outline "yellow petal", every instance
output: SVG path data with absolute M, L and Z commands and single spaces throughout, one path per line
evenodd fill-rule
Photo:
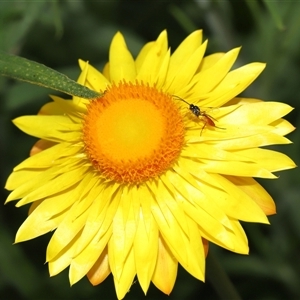
M 172 55 L 171 57 L 169 69 L 166 86 L 167 86 L 171 83 L 178 73 L 180 68 L 183 64 L 185 64 L 187 58 L 189 58 L 201 44 L 202 42 L 202 32 L 201 30 L 197 30 L 190 34 L 178 47 Z
M 108 61 L 104 66 L 103 69 L 103 74 L 108 81 L 111 82 L 110 75 L 110 65 Z
M 138 192 L 141 208 L 141 212 L 140 212 L 143 216 L 144 224 L 147 235 L 148 236 L 149 236 L 154 233 L 152 233 L 153 228 L 152 227 L 153 216 L 151 212 L 151 201 L 149 201 L 149 190 L 146 185 L 140 185 L 138 188 Z M 156 227 L 157 229 L 157 224 Z
M 115 280 L 119 281 L 122 275 L 123 270 L 123 266 L 127 258 L 129 252 L 132 248 L 136 230 L 135 217 L 131 206 L 131 202 L 128 198 L 128 190 L 124 187 L 121 200 L 120 198 L 119 206 L 114 216 L 113 221 L 113 233 L 109 243 L 111 248 L 114 253 L 114 267 L 112 270 Z
M 211 145 L 215 147 L 220 147 L 221 149 L 228 150 L 237 150 L 250 148 L 255 147 L 259 147 L 277 144 L 290 144 L 291 142 L 290 140 L 284 137 L 277 134 L 271 133 L 266 133 L 262 134 L 257 134 L 252 136 L 248 136 L 234 139 L 226 139 L 213 142 L 211 142 Z
M 69 210 L 61 221 L 49 242 L 47 249 L 46 262 L 52 262 L 56 261 L 61 254 L 66 251 L 72 246 L 72 256 L 69 258 L 72 258 L 76 249 L 75 247 L 78 245 L 79 239 L 80 234 L 85 223 L 87 218 L 87 212 L 84 212 L 75 219 L 74 219 L 73 215 L 73 211 L 78 208 L 78 202 L 76 202 Z M 76 245 L 72 242 L 76 239 Z M 69 264 L 72 263 L 70 259 Z
M 244 124 L 238 125 L 240 124 L 227 124 L 222 122 L 217 126 L 226 126 L 221 129 L 217 128 L 209 128 L 207 125 L 202 132 L 201 139 L 199 142 L 199 127 L 198 132 L 194 133 L 194 137 L 190 138 L 189 142 L 195 142 L 195 138 L 198 137 L 197 142 L 200 143 L 204 141 L 208 142 L 212 141 L 225 140 L 231 139 L 236 146 L 239 142 L 239 138 L 244 138 L 251 137 L 255 135 L 264 135 L 269 133 L 273 131 L 274 133 L 274 127 L 267 125 L 260 126 L 262 125 L 251 125 L 251 126 Z
M 81 167 L 59 175 L 54 173 L 55 178 L 49 180 L 44 184 L 39 184 L 36 177 L 33 183 L 30 182 L 30 184 L 34 184 L 37 187 L 25 196 L 21 194 L 21 190 L 18 189 L 11 193 L 14 197 L 18 197 L 18 196 L 12 193 L 19 191 L 19 197 L 23 196 L 23 198 L 17 204 L 18 207 L 36 200 L 44 198 L 55 194 L 64 191 L 73 186 L 81 180 L 84 174 L 88 169 L 90 167 Z M 29 186 L 29 183 L 26 185 Z
M 88 71 L 88 62 L 83 66 L 82 71 L 77 80 L 77 82 L 84 86 L 88 86 L 90 88 L 87 84 L 86 80 Z M 86 104 L 88 101 L 85 99 L 75 96 L 73 96 L 72 99 L 75 104 L 80 106 L 83 101 Z
M 265 68 L 265 64 L 261 63 L 253 63 L 243 66 L 228 73 L 218 86 L 209 93 L 204 95 L 201 95 L 201 99 L 206 99 L 201 102 L 201 106 L 208 107 L 219 107 L 221 106 L 239 94 L 249 86 L 259 75 L 263 70 Z M 194 94 L 198 94 L 197 89 Z
M 199 229 L 198 226 L 192 219 L 188 218 L 189 235 L 184 239 L 186 247 L 189 250 L 188 261 L 184 264 L 181 263 L 182 265 L 187 271 L 198 279 L 204 281 L 205 275 L 205 256 L 204 249 L 201 237 L 199 233 Z
M 292 107 L 286 104 L 278 102 L 258 102 L 249 104 L 241 105 L 233 112 L 221 118 L 222 122 L 244 124 L 267 125 L 291 112 L 293 109 Z
M 50 96 L 55 103 L 59 105 L 60 108 L 64 111 L 64 115 L 66 115 L 74 122 L 78 124 L 81 124 L 82 120 L 82 114 L 85 114 L 86 112 L 86 106 L 84 105 L 77 105 L 74 101 L 70 100 L 65 100 L 59 97 L 55 96 Z M 87 101 L 89 100 L 84 100 Z
M 200 227 L 204 227 L 207 231 L 211 231 L 218 235 L 223 235 L 226 233 L 224 227 L 229 225 L 228 223 L 227 217 L 223 211 L 213 204 L 209 205 L 211 202 L 209 196 L 202 193 L 197 188 L 198 186 L 194 179 L 184 173 L 183 176 L 187 182 L 183 181 L 181 177 L 175 176 L 171 177 L 168 173 L 168 178 L 164 176 L 161 176 L 161 179 L 166 186 L 171 190 L 177 189 L 177 192 L 173 194 L 177 201 L 188 216 L 194 220 Z
M 258 177 L 271 178 L 277 178 L 271 172 L 252 159 L 241 155 L 240 157 L 236 156 L 237 160 L 231 159 L 227 160 L 222 158 L 222 156 L 218 157 L 211 156 L 211 158 L 207 157 L 201 158 L 201 155 L 198 160 L 197 158 L 195 163 L 187 157 L 181 157 L 180 163 L 188 166 L 188 164 L 194 164 L 194 168 L 199 169 L 206 170 L 207 172 L 223 174 L 229 175 L 244 176 Z M 212 152 L 215 150 L 211 147 Z M 237 156 L 239 153 L 237 150 Z M 193 167 L 188 167 L 191 169 Z M 220 151 L 220 155 L 222 154 Z
M 242 176 L 246 176 L 264 178 L 278 178 L 266 169 L 263 168 L 259 165 L 251 162 L 233 161 L 217 161 L 202 159 L 202 168 L 208 172 L 222 174 L 227 175 Z
M 112 231 L 110 228 L 105 234 L 101 236 L 101 239 L 97 234 L 95 237 L 90 243 L 82 252 L 72 259 L 70 266 L 69 275 L 70 284 L 73 285 L 85 276 L 91 269 L 98 259 L 100 255 L 107 245 L 108 242 L 111 237 Z
M 88 217 L 89 212 L 95 207 L 91 208 L 91 204 L 94 200 L 94 197 L 89 197 L 89 193 L 92 191 L 93 193 L 98 192 L 101 188 L 97 187 L 98 179 L 90 174 L 83 178 L 83 179 L 72 192 L 69 193 L 68 198 L 66 195 L 64 201 L 58 198 L 58 200 L 54 198 L 52 202 L 53 206 L 57 212 L 65 210 L 69 205 L 70 207 L 66 216 L 59 225 L 57 229 L 53 235 L 49 243 L 47 250 L 47 261 L 51 260 L 65 247 L 69 244 L 82 228 L 84 228 Z M 77 241 L 77 245 L 80 243 Z M 81 235 L 82 238 L 82 232 Z
M 177 221 L 173 216 L 171 210 L 166 208 L 163 212 L 159 206 L 154 201 L 163 201 L 159 199 L 152 199 L 152 212 L 157 223 L 161 234 L 166 243 L 176 258 L 183 267 L 195 277 L 201 280 L 205 279 L 204 278 L 203 267 L 202 261 L 204 260 L 204 255 L 201 260 L 201 253 L 195 251 L 188 236 L 183 232 L 179 225 Z M 193 229 L 189 228 L 191 236 L 192 234 L 191 230 Z M 199 238 L 200 241 L 200 235 Z
M 282 153 L 279 152 L 266 149 L 255 148 L 253 149 L 246 149 L 238 151 L 238 153 L 248 159 L 248 158 L 253 160 L 252 161 L 258 164 L 263 168 L 269 170 L 270 172 L 274 172 L 288 169 L 296 167 L 295 163 L 286 155 Z
M 36 174 L 40 174 L 40 171 L 34 172 L 32 170 L 28 170 L 26 169 L 24 170 L 20 170 L 12 172 L 8 178 L 6 184 L 5 183 L 5 188 L 8 190 L 13 190 L 19 187 L 25 183 L 28 182 L 28 178 L 30 178 L 36 175 Z M 13 200 L 19 199 L 18 198 L 18 196 L 14 198 L 14 197 L 11 196 L 12 192 L 7 199 L 5 203 L 7 203 Z M 35 175 L 32 174 L 34 173 Z
M 162 60 L 160 65 L 160 69 L 158 71 L 155 80 L 154 78 L 154 83 L 157 89 L 162 89 L 166 79 L 168 71 L 170 58 L 171 54 L 170 53 L 170 49 L 169 49 Z
M 177 189 L 179 193 L 183 195 L 186 199 L 184 204 L 188 203 L 191 210 L 194 206 L 194 212 L 191 216 L 200 227 L 204 227 L 208 232 L 210 227 L 212 231 L 215 230 L 216 235 L 221 234 L 224 230 L 223 226 L 230 228 L 230 224 L 225 212 L 216 205 L 214 203 L 213 198 L 216 197 L 226 198 L 228 196 L 222 193 L 222 191 L 218 185 L 214 184 L 215 188 L 213 194 L 205 193 L 201 189 L 205 186 L 210 186 L 211 182 L 215 182 L 213 176 L 204 172 L 200 172 L 195 168 L 190 167 L 196 164 L 188 164 L 185 162 L 181 161 L 178 162 L 179 168 L 173 168 L 178 172 L 180 167 L 180 175 L 182 178 L 174 176 L 170 176 L 170 180 Z M 202 218 L 194 217 L 198 214 L 202 214 Z M 207 212 L 208 216 L 204 216 L 203 211 Z M 204 217 L 207 221 L 205 222 L 200 221 Z M 182 182 L 183 180 L 187 182 L 183 186 Z M 181 199 L 181 204 L 184 203 Z M 202 192 L 195 192 L 195 190 Z
M 276 209 L 275 204 L 272 198 L 266 191 L 263 187 L 252 178 L 242 177 L 226 176 L 230 181 L 241 189 L 244 193 L 248 194 L 251 199 L 256 202 L 266 215 L 271 215 L 276 213 Z
M 235 151 L 236 152 L 224 151 L 225 150 L 218 148 L 220 147 L 215 147 L 209 144 L 203 144 L 198 143 L 200 144 L 190 144 L 186 149 L 182 150 L 182 157 L 189 158 L 196 158 L 200 160 L 203 159 L 210 159 L 220 161 L 224 161 L 222 160 L 229 161 L 236 161 L 245 160 L 245 156 L 238 154 L 241 152 Z M 252 159 L 248 159 L 247 161 L 252 161 Z
M 194 178 L 183 173 L 184 178 L 190 182 L 194 181 L 194 186 L 200 190 L 206 197 L 208 202 L 216 205 L 215 212 L 210 213 L 222 224 L 230 229 L 230 225 L 227 216 L 246 221 L 268 223 L 268 221 L 265 215 L 257 205 L 241 190 L 229 181 L 225 180 L 223 176 L 218 174 L 210 174 L 209 176 L 205 174 L 201 175 L 193 165 L 194 164 L 190 164 L 189 172 L 194 176 Z M 216 235 L 221 234 L 217 231 L 214 231 Z M 198 226 L 205 228 L 202 223 Z M 205 208 L 202 201 L 199 205 L 201 205 Z M 220 215 L 220 210 L 224 215 Z M 204 229 L 208 232 L 209 228 Z M 183 168 L 182 164 L 180 168 Z
M 150 84 L 154 84 L 157 77 L 157 75 L 161 67 L 161 65 L 165 58 L 165 56 L 167 52 L 167 36 L 166 31 L 163 31 L 159 36 L 157 40 L 155 41 L 150 49 L 148 49 L 147 57 L 144 60 L 140 68 L 136 78 L 137 79 L 144 82 L 149 82 Z M 164 81 L 164 78 L 159 79 Z
M 193 87 L 194 91 L 194 95 L 190 96 L 195 98 L 197 101 L 197 95 L 205 94 L 211 92 L 225 77 L 231 68 L 237 58 L 238 54 L 239 54 L 240 48 L 235 48 L 228 52 L 212 66 L 208 69 L 204 70 L 195 75 L 191 83 Z
M 15 190 L 7 197 L 6 203 L 10 201 L 18 199 L 24 197 L 33 190 L 37 187 L 46 183 L 57 175 L 51 171 L 37 170 L 21 170 L 12 173 L 9 178 L 7 187 L 11 187 Z M 41 177 L 41 173 L 44 175 Z M 19 182 L 20 186 L 17 185 Z M 34 201 L 38 199 L 34 199 Z
M 92 285 L 97 285 L 104 281 L 110 273 L 109 262 L 108 264 L 108 259 L 107 246 L 106 248 L 101 254 L 97 261 L 92 268 L 88 273 L 87 276 Z
M 134 255 L 133 248 L 129 253 L 122 267 L 122 273 L 119 278 L 115 276 L 113 269 L 112 267 L 112 272 L 114 276 L 114 281 L 117 295 L 118 299 L 123 299 L 128 291 L 129 291 L 130 287 L 131 286 L 136 273 Z M 108 254 L 109 258 L 110 266 L 114 265 L 112 262 L 115 258 L 113 253 L 111 251 L 110 244 L 109 242 L 108 250 Z
M 59 143 L 52 147 L 47 149 L 40 152 L 35 155 L 28 158 L 14 168 L 14 171 L 16 171 L 28 168 L 37 169 L 50 167 L 57 164 L 61 164 L 63 158 L 71 156 L 73 156 L 78 153 L 82 149 L 72 145 L 71 147 L 69 143 Z
M 183 238 L 183 234 L 181 229 L 178 223 L 177 223 L 170 210 L 164 211 L 162 212 L 158 206 L 154 203 L 152 203 L 152 212 L 155 219 L 158 225 L 159 231 L 169 247 L 175 252 L 174 255 L 178 261 L 182 262 L 186 262 L 188 258 L 187 257 L 187 250 L 184 246 Z
M 15 241 L 16 243 L 32 239 L 39 236 L 49 232 L 57 228 L 57 227 L 60 223 L 64 217 L 64 214 L 59 214 L 49 219 L 48 218 L 44 218 L 44 216 L 48 214 L 48 212 L 44 212 L 44 214 L 39 214 L 39 207 L 37 207 L 33 213 L 29 216 L 27 218 L 20 227 L 16 235 Z
M 200 45 L 191 56 L 187 58 L 185 63 L 181 65 L 178 66 L 178 69 L 176 77 L 173 80 L 168 88 L 168 90 L 171 94 L 175 94 L 180 96 L 182 92 L 180 91 L 182 90 L 184 91 L 190 89 L 189 83 L 192 80 L 191 86 L 192 84 L 193 88 L 195 84 L 192 79 L 198 77 L 195 74 L 200 63 L 204 55 L 206 48 L 207 44 L 206 40 L 201 46 Z
M 58 144 L 54 142 L 41 139 L 39 139 L 33 146 L 30 151 L 30 157 L 39 153 L 42 151 L 46 150 Z
M 64 116 L 24 116 L 14 119 L 13 122 L 14 124 L 23 131 L 28 134 L 40 138 L 45 139 L 56 142 L 65 141 L 71 141 L 78 140 L 80 136 L 80 132 L 76 130 L 79 126 L 75 125 L 75 131 L 63 132 L 59 131 L 59 126 L 53 126 L 53 124 L 61 124 L 62 128 L 65 126 L 70 128 L 71 124 L 69 119 Z
M 159 195 L 159 199 L 157 200 L 157 204 L 159 207 L 161 211 L 166 211 L 170 210 L 171 211 L 173 216 L 180 225 L 181 228 L 185 233 L 188 236 L 189 232 L 186 216 L 184 212 L 181 208 L 179 204 L 176 200 L 176 195 L 175 197 L 176 190 L 170 190 L 165 187 L 167 186 L 163 184 L 163 181 L 159 181 L 158 183 L 153 184 L 150 182 L 147 183 L 147 186 L 149 186 L 149 188 L 154 194 Z M 151 197 L 150 194 L 149 197 Z
M 43 105 L 41 109 L 39 110 L 38 115 L 63 115 L 64 113 L 63 109 L 56 103 L 52 102 L 49 102 L 44 105 Z
M 92 66 L 88 64 L 89 63 L 84 61 L 80 59 L 79 60 L 79 64 L 82 71 L 86 68 L 87 68 L 86 80 L 81 84 L 83 84 L 91 89 L 96 91 L 99 92 L 103 92 L 105 91 L 107 86 L 111 84 L 110 83 L 109 80 L 96 69 Z
M 201 72 L 206 70 L 210 68 L 218 62 L 225 54 L 226 53 L 220 52 L 216 53 L 215 53 L 205 56 L 201 62 L 201 63 L 198 69 L 198 72 Z
M 152 280 L 155 286 L 163 292 L 168 295 L 170 294 L 174 286 L 177 274 L 178 264 L 172 253 L 169 249 L 164 239 L 160 237 L 158 240 L 158 250 L 157 263 L 154 272 Z
M 279 119 L 279 120 L 272 122 L 270 125 L 274 126 L 273 132 L 280 135 L 285 135 L 295 130 L 295 127 L 287 121 L 283 119 Z
M 156 265 L 158 250 L 158 229 L 155 221 L 150 211 L 149 214 L 150 218 L 145 219 L 142 211 L 139 215 L 139 219 L 136 233 L 134 241 L 134 251 L 136 266 L 137 276 L 140 284 L 145 294 L 146 294 Z M 149 230 L 146 229 L 150 226 Z
M 258 205 L 241 189 L 225 177 L 221 175 L 215 174 L 211 176 L 218 184 L 227 194 L 226 198 L 221 198 L 214 197 L 213 200 L 218 206 L 222 208 L 227 215 L 228 216 L 234 219 L 238 219 L 243 221 L 252 222 L 269 223 L 267 218 L 264 213 Z M 203 185 L 203 190 L 204 188 L 208 194 L 210 192 L 211 186 L 207 185 Z M 227 178 L 232 178 L 231 176 Z
M 67 267 L 70 265 L 72 259 L 74 248 L 76 245 L 78 239 L 74 238 L 69 244 L 69 246 L 65 248 L 54 258 L 50 261 L 48 261 L 48 265 L 49 271 L 50 276 L 54 276 L 61 272 L 62 271 Z
M 144 62 L 148 54 L 148 52 L 152 49 L 155 42 L 153 41 L 145 44 L 140 51 L 135 61 L 137 74 L 139 73 Z
M 107 196 L 112 192 L 113 187 L 108 187 L 106 191 L 102 191 L 103 186 L 99 185 L 91 189 L 88 193 L 87 197 L 91 203 L 85 225 L 75 252 L 75 255 L 77 255 L 87 247 L 92 240 L 97 234 L 101 239 L 101 236 L 106 234 L 106 233 L 110 228 L 113 221 L 113 217 L 118 209 L 119 201 L 119 197 L 114 198 Z M 84 211 L 86 209 L 80 209 Z M 80 212 L 80 210 L 77 211 Z
M 25 196 L 33 190 L 37 188 L 51 180 L 59 174 L 78 168 L 78 160 L 74 159 L 71 163 L 69 159 L 63 157 L 59 157 L 55 160 L 53 162 L 52 168 L 49 169 L 50 165 L 46 168 L 40 167 L 37 161 L 40 156 L 36 155 L 30 159 L 30 164 L 27 169 L 19 169 L 19 166 L 23 167 L 22 163 L 16 167 L 17 169 L 12 173 L 8 179 L 6 187 L 8 189 L 16 189 L 8 196 L 7 202 L 21 198 Z M 36 162 L 37 167 L 35 169 L 34 166 Z M 43 174 L 43 176 L 40 175 Z
M 110 75 L 111 81 L 117 84 L 121 81 L 125 80 L 127 81 L 131 81 L 135 80 L 136 76 L 136 72 L 134 60 L 131 54 L 127 48 L 125 41 L 121 33 L 118 32 L 113 38 L 111 43 L 109 55 L 110 67 Z
M 248 254 L 249 252 L 248 242 L 247 237 L 242 227 L 238 221 L 236 220 L 231 220 L 231 222 L 233 230 L 232 232 L 229 232 L 229 234 L 232 234 L 232 240 L 234 243 L 234 250 L 229 250 L 242 254 Z

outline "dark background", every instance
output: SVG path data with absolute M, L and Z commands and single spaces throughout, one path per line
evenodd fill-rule
M 267 62 L 267 68 L 243 95 L 288 103 L 296 109 L 286 117 L 297 128 L 299 121 L 300 91 L 300 1 L 257 1 L 253 0 L 219 1 L 144 1 L 140 0 L 112 1 L 0 1 L 0 50 L 25 57 L 47 65 L 75 79 L 79 76 L 78 58 L 82 58 L 101 70 L 107 60 L 110 42 L 116 31 L 122 31 L 129 48 L 135 56 L 145 42 L 156 39 L 162 30 L 167 29 L 170 47 L 173 51 L 189 33 L 201 27 L 204 31 L 204 37 L 209 39 L 207 54 L 227 51 L 238 46 L 243 46 L 236 66 L 255 61 Z M 300 261 L 299 257 L 300 243 L 300 203 L 299 198 L 300 184 L 300 169 L 277 173 L 279 180 L 259 180 L 273 197 L 277 205 L 277 215 L 270 217 L 271 226 L 256 224 L 243 224 L 249 239 L 250 255 L 246 256 L 235 254 L 211 245 L 210 250 L 224 268 L 243 299 L 300 299 Z M 27 215 L 28 207 L 16 208 L 10 203 L 0 209 L 0 299 L 116 299 L 112 277 L 108 277 L 103 284 L 93 288 L 85 277 L 73 287 L 69 286 L 67 269 L 53 278 L 49 278 L 47 265 L 44 265 L 46 248 L 51 234 L 21 244 L 13 245 L 15 233 Z M 3 186 L 13 167 L 26 158 L 35 139 L 24 134 L 12 125 L 10 120 L 20 115 L 35 114 L 43 104 L 49 101 L 50 90 L 5 78 L 0 76 L 0 151 L 1 162 L 0 185 Z M 197 280 L 180 268 L 174 290 L 168 297 L 151 285 L 146 299 L 220 299 L 210 282 L 218 279 L 210 277 L 205 284 Z M 299 135 L 296 130 L 288 136 L 294 144 L 274 148 L 287 154 L 299 165 Z M 132 286 L 126 299 L 145 299 L 137 280 Z M 4 202 L 8 194 L 6 190 L 0 190 L 1 201 Z

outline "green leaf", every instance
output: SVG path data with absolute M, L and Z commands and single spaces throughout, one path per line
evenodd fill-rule
M 263 1 L 270 13 L 276 25 L 279 30 L 285 30 L 285 26 L 283 22 L 282 18 L 280 15 L 280 11 L 278 6 L 277 5 L 278 3 L 265 0 L 263 0 Z
M 79 84 L 65 75 L 58 72 L 42 64 L 17 56 L 7 54 L 3 52 L 0 52 L 0 74 L 6 76 L 16 79 L 45 87 L 65 93 L 73 96 L 77 96 L 82 98 L 89 99 L 100 97 L 102 94 L 99 93 Z

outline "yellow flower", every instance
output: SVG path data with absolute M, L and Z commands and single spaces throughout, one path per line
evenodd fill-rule
M 47 248 L 47 259 L 51 277 L 69 266 L 69 283 L 74 284 L 86 274 L 93 285 L 99 284 L 112 272 L 118 298 L 123 298 L 128 291 L 136 275 L 145 294 L 151 281 L 167 295 L 171 292 L 176 279 L 178 263 L 199 280 L 204 280 L 205 263 L 208 241 L 237 253 L 248 254 L 247 239 L 239 221 L 269 223 L 266 215 L 275 214 L 275 206 L 271 197 L 252 177 L 275 178 L 274 172 L 295 167 L 294 162 L 282 153 L 259 147 L 290 142 L 285 136 L 295 128 L 282 118 L 293 109 L 287 104 L 236 97 L 252 83 L 265 67 L 264 63 L 251 63 L 230 71 L 239 53 L 239 48 L 223 53 L 217 53 L 204 57 L 207 42 L 202 42 L 202 31 L 196 31 L 187 37 L 171 56 L 164 30 L 155 42 L 146 43 L 135 60 L 131 55 L 121 34 L 117 33 L 112 40 L 108 62 L 101 73 L 84 61 L 79 61 L 81 72 L 78 82 L 104 95 L 91 101 L 76 97 L 69 101 L 52 95 L 53 102 L 46 104 L 37 116 L 24 116 L 14 120 L 14 124 L 27 133 L 40 139 L 33 148 L 30 157 L 15 167 L 6 184 L 6 188 L 13 191 L 6 201 L 19 200 L 17 207 L 31 203 L 29 215 L 16 234 L 16 242 L 25 241 L 55 230 Z

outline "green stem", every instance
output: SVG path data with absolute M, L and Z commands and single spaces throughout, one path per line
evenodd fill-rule
M 206 272 L 208 281 L 210 282 L 221 299 L 228 300 L 228 299 L 233 300 L 240 300 L 242 299 L 235 288 L 224 269 L 211 251 L 210 251 L 207 258 L 207 268 Z

